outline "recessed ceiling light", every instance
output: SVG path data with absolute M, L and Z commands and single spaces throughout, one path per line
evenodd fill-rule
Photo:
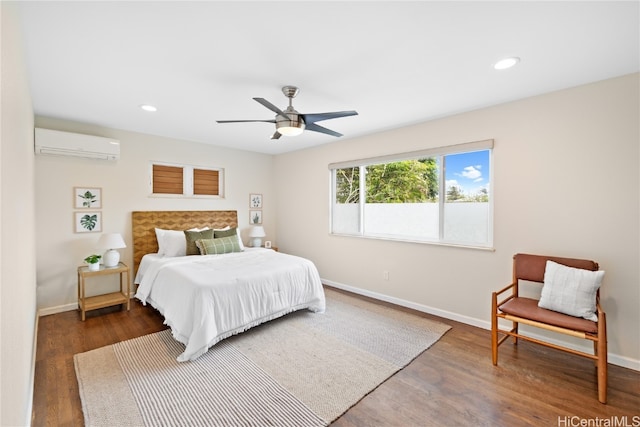
M 520 60 L 520 58 L 516 57 L 508 57 L 510 58 L 505 58 L 501 60 L 494 64 L 494 68 L 497 70 L 501 70 L 510 68 L 516 65 Z
M 141 105 L 139 107 L 145 111 L 152 112 L 156 112 L 157 110 L 156 106 L 145 104 Z

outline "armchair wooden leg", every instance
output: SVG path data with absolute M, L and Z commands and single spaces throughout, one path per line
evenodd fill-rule
M 498 320 L 496 315 L 497 313 L 497 297 L 496 293 L 493 293 L 492 298 L 491 311 L 492 309 L 491 318 L 491 329 L 492 351 L 492 362 L 494 366 L 497 365 L 498 359 Z
M 599 401 L 604 404 L 607 402 L 607 392 L 608 370 L 607 338 L 606 333 L 606 319 L 604 313 L 601 313 L 599 317 L 598 323 L 597 360 L 598 397 Z

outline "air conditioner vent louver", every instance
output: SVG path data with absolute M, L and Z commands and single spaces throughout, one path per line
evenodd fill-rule
M 39 128 L 35 128 L 35 153 L 38 155 L 50 155 L 85 158 L 90 159 L 114 161 L 118 160 L 120 155 L 120 145 L 119 141 L 114 139 L 82 134 L 80 134 Z

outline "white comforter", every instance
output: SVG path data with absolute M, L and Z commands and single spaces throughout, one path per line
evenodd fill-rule
M 178 361 L 194 360 L 203 354 L 213 345 L 223 339 L 262 323 L 300 309 L 308 309 L 315 312 L 325 312 L 325 297 L 317 269 L 310 260 L 265 249 L 248 248 L 243 252 L 226 254 L 169 258 L 145 256 L 135 281 L 140 285 L 135 296 L 144 304 L 149 303 L 164 315 L 166 324 L 171 328 L 175 339 L 186 345 L 185 351 L 178 357 Z

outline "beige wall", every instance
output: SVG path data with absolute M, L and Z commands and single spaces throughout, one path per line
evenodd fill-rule
M 512 254 L 523 252 L 596 259 L 606 272 L 602 293 L 602 302 L 608 317 L 610 362 L 640 369 L 640 337 L 636 328 L 640 324 L 639 225 L 639 76 L 635 74 L 360 138 L 341 140 L 326 146 L 277 156 L 275 160 L 275 185 L 278 189 L 277 226 L 281 250 L 306 256 L 316 262 L 323 279 L 332 284 L 487 328 L 490 320 L 490 293 L 510 283 Z M 474 141 L 495 139 L 492 193 L 494 200 L 494 251 L 334 236 L 329 235 L 329 163 Z M 383 270 L 389 271 L 389 281 L 383 279 Z M 583 343 L 569 342 L 575 347 Z
M 33 136 L 33 113 L 22 50 L 22 44 L 14 5 L 0 2 L 1 27 L 0 148 L 0 360 L 0 425 L 5 426 L 29 425 L 31 417 L 31 411 L 36 324 L 35 250 L 34 211 L 34 168 L 32 142 Z
M 268 238 L 275 241 L 275 195 L 272 188 L 272 156 L 217 147 L 212 145 L 175 140 L 40 117 L 35 117 L 37 127 L 116 138 L 121 141 L 121 157 L 118 162 L 112 162 L 53 156 L 36 156 L 36 229 L 38 240 L 36 255 L 37 265 L 37 294 L 38 308 L 45 314 L 76 308 L 77 299 L 77 285 L 76 268 L 88 254 L 93 253 L 100 233 L 74 233 L 73 220 L 73 187 L 101 187 L 103 192 L 102 221 L 103 232 L 120 232 L 128 246 L 121 251 L 121 260 L 132 267 L 131 212 L 139 210 L 237 210 L 244 241 L 248 244 L 249 216 L 249 193 L 263 193 L 263 222 Z M 155 161 L 225 168 L 225 199 L 209 199 L 150 197 L 150 161 Z M 113 281 L 94 281 L 93 290 L 101 292 L 113 287 Z

